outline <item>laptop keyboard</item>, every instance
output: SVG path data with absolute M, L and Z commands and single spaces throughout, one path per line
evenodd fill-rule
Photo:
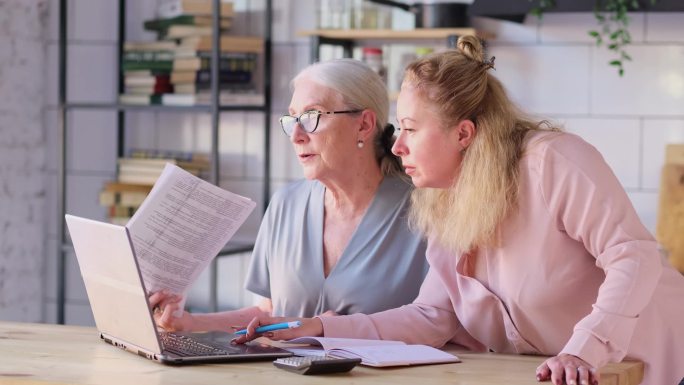
M 198 341 L 187 336 L 170 333 L 160 333 L 160 336 L 164 350 L 175 354 L 179 356 L 189 357 L 198 356 L 207 356 L 228 355 L 237 351 L 237 349 L 226 350 L 225 348 L 218 348 Z

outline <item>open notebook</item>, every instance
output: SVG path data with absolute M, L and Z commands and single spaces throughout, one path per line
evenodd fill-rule
M 326 355 L 344 358 L 361 358 L 363 365 L 378 367 L 415 365 L 460 362 L 460 359 L 456 356 L 426 345 L 408 345 L 400 341 L 357 339 L 319 337 L 301 337 L 287 341 L 288 344 L 305 344 L 309 346 L 296 346 L 288 345 L 285 349 L 297 355 Z

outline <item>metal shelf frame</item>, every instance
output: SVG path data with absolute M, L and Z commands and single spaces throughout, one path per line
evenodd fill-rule
M 57 234 L 59 242 L 57 253 L 57 308 L 56 321 L 60 324 L 65 324 L 66 292 L 66 256 L 73 248 L 67 240 L 64 217 L 66 213 L 67 175 L 68 112 L 77 109 L 104 109 L 117 111 L 117 154 L 122 157 L 125 152 L 125 113 L 130 111 L 171 112 L 203 112 L 211 114 L 211 169 L 209 181 L 215 185 L 219 185 L 219 125 L 221 113 L 231 111 L 262 112 L 264 116 L 264 137 L 263 194 L 265 211 L 270 195 L 270 151 L 272 62 L 271 44 L 273 12 L 272 0 L 266 0 L 264 18 L 263 83 L 264 105 L 219 105 L 219 39 L 213 39 L 211 60 L 212 66 L 211 104 L 194 106 L 166 106 L 160 105 L 144 106 L 128 105 L 117 103 L 70 103 L 67 99 L 68 38 L 67 33 L 68 0 L 60 0 L 59 5 L 58 81 L 58 134 L 61 142 L 58 149 L 57 178 Z M 122 57 L 124 43 L 126 39 L 125 23 L 126 17 L 126 0 L 119 0 L 118 31 L 118 58 Z M 210 294 L 209 303 L 210 311 L 217 311 L 217 257 L 210 266 Z M 225 256 L 248 252 L 254 247 L 250 244 L 233 244 L 229 243 L 218 255 Z M 213 36 L 219 36 L 220 0 L 212 0 L 213 11 Z M 118 90 L 120 94 L 124 89 L 123 76 L 119 75 Z M 117 65 L 117 73 L 121 75 L 120 60 Z

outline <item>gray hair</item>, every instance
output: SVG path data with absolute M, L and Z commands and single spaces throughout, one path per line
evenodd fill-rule
M 302 70 L 291 82 L 291 88 L 301 78 L 305 77 L 315 79 L 316 83 L 329 88 L 340 94 L 344 102 L 349 109 L 368 109 L 374 111 L 376 116 L 376 132 L 374 136 L 374 149 L 383 175 L 392 175 L 405 176 L 399 158 L 390 153 L 394 140 L 394 128 L 388 124 L 389 106 L 389 101 L 386 87 L 379 75 L 361 61 L 350 59 L 336 59 L 312 64 Z

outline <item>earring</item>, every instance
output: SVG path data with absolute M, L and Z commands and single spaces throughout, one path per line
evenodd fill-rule
M 364 142 L 362 140 L 358 140 L 357 143 L 357 147 L 360 149 L 364 147 Z

